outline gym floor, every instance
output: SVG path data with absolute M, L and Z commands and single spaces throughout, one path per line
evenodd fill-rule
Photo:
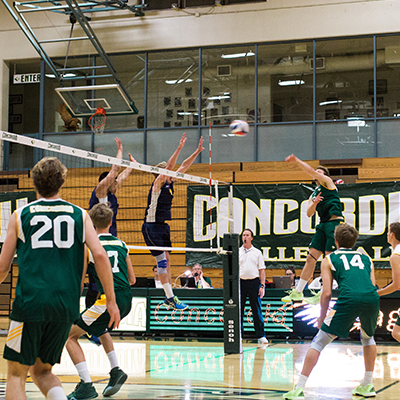
M 271 341 L 268 346 L 259 347 L 256 342 L 244 341 L 242 354 L 225 355 L 223 343 L 217 342 L 166 340 L 139 340 L 123 337 L 119 338 L 115 337 L 114 341 L 120 367 L 130 376 L 114 399 L 172 399 L 176 400 L 261 399 L 281 399 L 283 393 L 290 390 L 297 381 L 305 355 L 309 347 L 309 342 L 301 342 Z M 306 400 L 326 399 L 362 399 L 351 395 L 351 390 L 357 386 L 363 377 L 364 369 L 361 344 L 354 342 L 339 342 L 335 341 L 324 350 L 316 367 L 306 385 L 305 396 Z M 378 399 L 387 400 L 395 400 L 399 399 L 400 379 L 400 345 L 392 342 L 378 344 L 378 354 L 374 375 L 374 383 Z M 100 399 L 103 398 L 101 394 L 108 380 L 109 364 L 103 349 L 85 339 L 81 339 L 81 344 L 84 350 L 91 375 Z M 55 366 L 54 371 L 60 378 L 67 394 L 73 391 L 79 379 L 68 354 L 64 351 L 61 364 Z M 0 359 L 0 399 L 4 398 L 6 379 L 6 360 Z M 26 386 L 28 399 L 40 399 L 44 398 L 29 378 Z M 5 336 L 0 336 L 1 353 L 4 347 Z

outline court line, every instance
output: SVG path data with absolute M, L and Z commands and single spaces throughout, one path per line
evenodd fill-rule
M 390 384 L 378 390 L 376 390 L 376 392 L 377 394 L 397 384 L 400 382 L 400 380 L 396 380 L 398 381 L 393 382 Z

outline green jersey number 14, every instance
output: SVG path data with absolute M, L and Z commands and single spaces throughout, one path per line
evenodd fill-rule
M 347 257 L 344 254 L 340 256 L 341 261 L 342 260 L 345 270 L 349 270 L 350 269 L 350 265 L 353 267 L 357 267 L 360 269 L 364 269 L 364 264 L 362 261 L 360 254 L 355 254 L 351 259 L 349 264 L 349 262 Z

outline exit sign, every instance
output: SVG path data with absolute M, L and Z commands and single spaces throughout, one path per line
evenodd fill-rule
M 15 74 L 13 77 L 13 83 L 16 84 L 36 83 L 40 83 L 40 74 L 38 73 L 32 73 L 30 74 Z

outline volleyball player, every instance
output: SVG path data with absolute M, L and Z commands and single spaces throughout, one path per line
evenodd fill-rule
M 388 229 L 387 238 L 388 243 L 392 246 L 393 251 L 390 257 L 390 264 L 392 271 L 392 282 L 383 288 L 378 290 L 377 292 L 379 296 L 387 295 L 396 291 L 400 289 L 400 222 L 395 222 L 390 224 Z M 392 336 L 400 343 L 400 318 L 397 318 L 392 331 Z
M 116 237 L 117 235 L 117 225 L 116 220 L 119 204 L 116 196 L 123 183 L 128 177 L 133 170 L 130 168 L 125 168 L 125 170 L 119 173 L 121 167 L 114 164 L 109 172 L 107 171 L 103 172 L 99 177 L 99 183 L 93 191 L 89 203 L 89 210 L 93 208 L 93 206 L 100 203 L 107 204 L 113 212 L 112 219 L 112 223 L 109 229 L 109 232 Z M 85 304 L 87 308 L 94 304 L 98 297 L 99 293 L 93 277 L 88 273 L 88 288 L 86 293 Z M 115 141 L 117 145 L 117 154 L 115 158 L 122 159 L 123 153 L 123 147 L 120 139 L 116 137 Z M 99 338 L 94 335 L 87 335 L 90 341 L 100 346 Z M 135 162 L 136 161 L 129 152 L 130 161 Z
M 65 180 L 67 169 L 56 157 L 45 157 L 36 164 L 32 171 L 33 182 L 39 196 L 38 200 L 16 210 L 11 216 L 5 241 L 0 256 L 0 283 L 6 278 L 16 250 L 19 272 L 13 308 L 10 317 L 11 321 L 3 355 L 7 362 L 7 379 L 6 400 L 26 399 L 25 384 L 28 373 L 44 395 L 49 400 L 66 400 L 67 398 L 59 380 L 52 372 L 53 365 L 60 362 L 61 354 L 72 324 L 79 315 L 79 302 L 84 264 L 85 242 L 91 251 L 96 264 L 96 270 L 107 296 L 107 309 L 110 315 L 109 325 L 119 326 L 120 317 L 115 298 L 110 262 L 98 238 L 91 221 L 85 210 L 59 198 L 59 191 Z
M 117 393 L 127 378 L 127 374 L 120 369 L 118 363 L 111 336 L 108 332 L 113 328 L 107 328 L 109 324 L 109 315 L 105 306 L 106 298 L 92 261 L 88 267 L 95 280 L 100 293 L 100 298 L 90 307 L 83 311 L 70 332 L 66 346 L 68 352 L 80 376 L 80 381 L 73 392 L 67 398 L 77 400 L 91 399 L 98 396 L 91 379 L 83 351 L 78 341 L 83 334 L 88 333 L 99 337 L 110 363 L 110 379 L 103 392 L 103 396 L 110 396 Z M 111 263 L 114 282 L 114 287 L 117 304 L 122 318 L 130 313 L 132 301 L 131 287 L 136 281 L 128 250 L 124 242 L 109 233 L 109 229 L 112 223 L 112 211 L 106 204 L 96 204 L 89 213 L 95 227 L 101 243 L 106 251 Z
M 105 171 L 99 177 L 99 183 L 93 191 L 89 203 L 89 210 L 96 204 L 101 203 L 107 204 L 113 211 L 112 223 L 110 229 L 110 233 L 115 236 L 117 236 L 117 229 L 116 220 L 119 204 L 116 195 L 122 184 L 128 177 L 132 171 L 132 168 L 127 168 L 119 174 L 119 171 L 121 167 L 114 164 L 109 172 Z M 115 140 L 118 149 L 116 158 L 122 159 L 123 151 L 123 147 L 120 139 L 116 137 Z M 136 162 L 136 160 L 129 153 L 130 161 L 132 162 Z
M 286 158 L 286 162 L 296 163 L 303 171 L 307 173 L 313 178 L 317 185 L 314 191 L 310 196 L 308 201 L 307 216 L 312 217 L 317 212 L 320 219 L 319 223 L 316 227 L 316 231 L 309 246 L 309 252 L 299 280 L 296 285 L 289 293 L 289 295 L 282 298 L 282 302 L 298 301 L 303 299 L 303 290 L 312 276 L 318 259 L 323 254 L 327 255 L 336 249 L 334 238 L 334 233 L 336 226 L 343 222 L 342 207 L 336 186 L 330 176 L 327 168 L 319 166 L 315 169 L 292 154 Z M 311 304 L 315 304 L 319 303 L 320 297 L 320 291 L 312 297 L 304 300 Z
M 342 224 L 335 227 L 334 238 L 338 250 L 326 256 L 321 264 L 321 274 L 323 281 L 323 288 L 321 299 L 320 315 L 318 319 L 318 333 L 314 338 L 305 359 L 298 383 L 292 391 L 284 394 L 283 398 L 289 400 L 304 399 L 304 387 L 309 376 L 316 364 L 323 349 L 337 337 L 347 337 L 357 317 L 359 317 L 361 326 L 360 337 L 363 348 L 365 371 L 364 379 L 358 387 L 351 394 L 366 397 L 372 397 L 376 396 L 372 380 L 376 356 L 376 344 L 373 336 L 376 328 L 380 307 L 380 300 L 376 290 L 373 264 L 371 259 L 366 255 L 352 249 L 356 242 L 359 233 L 355 228 L 347 224 Z M 328 312 L 329 304 L 331 299 L 333 278 L 338 282 L 340 292 L 336 303 L 332 310 Z
M 165 221 L 171 220 L 171 210 L 174 192 L 173 183 L 173 178 L 159 174 L 153 182 L 148 195 L 148 202 L 142 227 L 142 232 L 145 242 L 149 246 L 171 247 L 170 231 L 170 227 Z M 171 284 L 170 261 L 169 251 L 150 250 L 157 263 L 157 270 L 159 278 L 163 286 L 166 297 L 164 304 L 174 309 L 181 310 L 188 308 L 187 304 L 180 302 L 178 298 L 174 295 Z M 201 137 L 197 148 L 187 159 L 186 158 L 176 172 L 184 173 L 188 170 L 198 155 L 204 150 L 203 143 L 203 137 Z M 169 170 L 173 169 L 180 153 L 186 141 L 185 132 L 181 138 L 178 146 L 176 150 L 167 162 L 160 163 L 158 166 Z

